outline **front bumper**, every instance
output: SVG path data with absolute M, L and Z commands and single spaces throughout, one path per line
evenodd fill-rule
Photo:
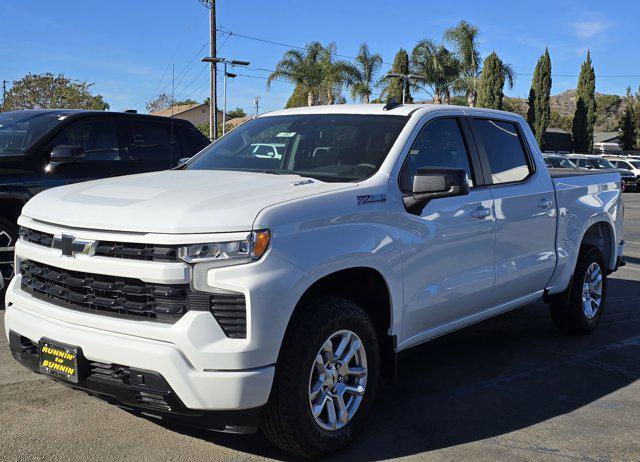
M 161 376 L 175 396 L 186 409 L 197 411 L 233 411 L 257 408 L 265 404 L 269 396 L 275 370 L 274 366 L 234 370 L 197 369 L 189 360 L 188 356 L 178 345 L 164 340 L 158 340 L 81 325 L 45 315 L 43 309 L 48 307 L 50 312 L 57 313 L 62 309 L 29 296 L 19 289 L 20 276 L 16 276 L 9 285 L 7 295 L 7 308 L 5 316 L 5 327 L 7 338 L 11 338 L 10 331 L 35 343 L 44 337 L 63 343 L 80 347 L 88 361 L 146 371 L 150 369 Z
M 86 371 L 78 383 L 72 383 L 57 379 L 55 380 L 134 413 L 146 417 L 229 433 L 252 433 L 256 431 L 259 423 L 260 408 L 231 411 L 217 411 L 195 410 L 187 408 L 161 374 L 152 371 L 94 362 L 88 363 L 85 357 L 79 359 L 84 362 Z M 20 335 L 13 331 L 9 331 L 9 341 L 11 352 L 15 360 L 32 371 L 39 373 L 37 342 Z

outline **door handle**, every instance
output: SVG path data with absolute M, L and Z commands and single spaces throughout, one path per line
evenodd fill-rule
M 488 208 L 484 207 L 477 207 L 476 209 L 471 212 L 471 216 L 474 218 L 481 220 L 486 218 L 490 216 L 492 211 Z
M 546 209 L 552 206 L 552 201 L 544 198 L 542 199 L 540 199 L 537 203 L 537 205 L 539 208 Z

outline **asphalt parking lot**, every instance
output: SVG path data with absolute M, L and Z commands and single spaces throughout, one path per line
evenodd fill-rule
M 377 404 L 363 435 L 335 460 L 375 460 L 395 458 L 412 458 L 424 460 L 640 460 L 640 289 L 640 193 L 624 194 L 626 206 L 625 235 L 628 265 L 610 277 L 608 305 L 599 329 L 591 335 L 576 337 L 558 334 L 551 322 L 546 305 L 540 302 L 436 340 L 402 357 L 398 382 L 383 384 Z M 4 335 L 0 340 L 0 461 L 73 460 L 111 461 L 128 460 L 151 460 L 192 461 L 285 459 L 289 456 L 273 448 L 261 434 L 242 437 L 163 426 L 134 416 L 24 369 L 12 360 Z M 4 333 L 4 312 L 0 310 L 0 322 Z

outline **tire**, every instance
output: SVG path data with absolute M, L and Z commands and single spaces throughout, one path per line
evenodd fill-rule
M 549 302 L 552 320 L 558 329 L 563 332 L 578 334 L 587 334 L 595 329 L 605 309 L 607 290 L 607 282 L 606 267 L 601 253 L 596 247 L 584 246 L 580 252 L 575 270 L 568 288 L 560 294 L 552 296 Z M 599 266 L 600 283 L 600 302 L 596 304 L 597 298 L 597 288 L 593 285 L 585 289 L 585 280 L 590 277 L 588 271 L 594 271 L 594 265 Z M 583 301 L 583 290 L 587 291 L 590 296 Z M 590 288 L 594 287 L 595 292 Z M 590 308 L 585 308 L 585 304 Z
M 0 277 L 3 281 L 3 284 L 0 284 L 0 296 L 0 309 L 4 309 L 4 295 L 9 282 L 13 276 L 13 268 L 14 254 L 13 250 L 6 250 L 7 247 L 14 247 L 18 236 L 18 230 L 16 224 L 0 216 Z
M 347 299 L 327 297 L 311 302 L 300 308 L 292 320 L 283 344 L 279 358 L 270 398 L 262 413 L 261 420 L 262 431 L 273 444 L 290 453 L 307 458 L 318 458 L 331 454 L 348 445 L 361 429 L 374 401 L 379 375 L 379 348 L 375 329 L 371 320 L 362 308 Z M 366 381 L 362 395 L 343 392 L 343 402 L 354 404 L 357 397 L 362 396 L 352 416 L 342 413 L 344 421 L 338 421 L 334 429 L 327 429 L 322 426 L 331 420 L 329 408 L 336 399 L 335 411 L 339 415 L 338 398 L 327 400 L 322 412 L 316 420 L 311 409 L 311 387 L 319 384 L 332 383 L 341 368 L 332 368 L 331 364 L 319 367 L 316 362 L 318 355 L 323 361 L 327 356 L 324 349 L 329 340 L 334 346 L 346 337 L 351 339 L 345 350 L 355 349 L 357 339 L 362 347 L 347 364 L 355 371 L 358 357 L 361 361 L 363 349 L 365 360 Z M 332 393 L 342 385 L 353 385 L 360 377 L 348 375 L 327 391 Z M 317 376 L 319 368 L 327 371 L 323 383 L 321 376 Z M 321 387 L 317 397 L 315 403 L 322 401 L 324 391 Z M 335 350 L 336 356 L 341 352 L 338 346 Z

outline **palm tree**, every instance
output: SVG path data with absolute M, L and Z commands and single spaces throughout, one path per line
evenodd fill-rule
M 351 96 L 354 100 L 358 100 L 369 104 L 373 90 L 375 77 L 383 62 L 382 56 L 378 53 L 372 54 L 367 44 L 363 42 L 355 59 L 356 65 L 349 65 L 344 68 L 346 76 L 346 82 L 350 89 Z
M 430 88 L 435 104 L 450 104 L 451 96 L 460 90 L 462 85 L 460 77 L 462 65 L 455 55 L 448 50 L 442 44 L 436 44 L 433 40 L 426 39 L 419 42 L 412 51 L 411 61 L 412 73 L 420 76 L 424 78 L 424 83 Z
M 312 106 L 316 103 L 323 89 L 325 75 L 326 59 L 326 51 L 320 42 L 311 42 L 305 46 L 304 50 L 292 49 L 287 51 L 281 60 L 276 66 L 275 70 L 269 76 L 267 82 L 267 88 L 270 88 L 272 82 L 277 79 L 284 79 L 294 84 L 307 94 L 307 105 Z
M 454 47 L 455 53 L 462 66 L 462 74 L 468 105 L 472 107 L 475 105 L 477 96 L 477 87 L 482 61 L 478 47 L 479 28 L 462 19 L 458 25 L 445 31 L 443 37 L 445 41 L 449 43 Z
M 327 104 L 344 103 L 345 99 L 342 95 L 342 86 L 348 82 L 350 76 L 353 72 L 353 66 L 345 61 L 336 61 L 332 58 L 337 54 L 337 48 L 336 44 L 332 42 L 325 47 L 321 57 L 322 66 L 323 80 L 321 84 L 321 89 L 320 104 Z

